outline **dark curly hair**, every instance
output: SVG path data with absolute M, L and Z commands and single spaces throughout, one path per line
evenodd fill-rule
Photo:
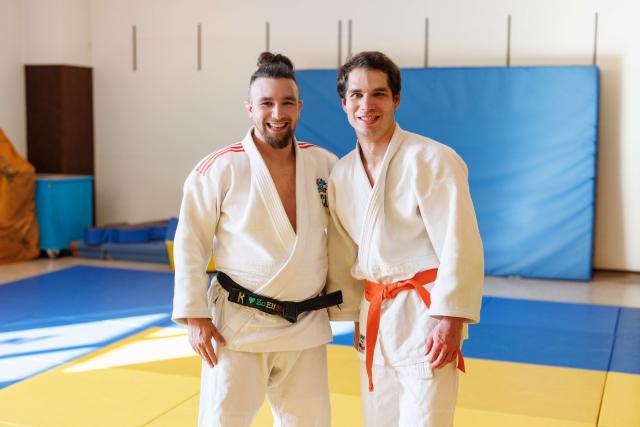
M 341 99 L 345 99 L 349 74 L 353 70 L 357 68 L 362 68 L 370 70 L 376 70 L 384 72 L 387 76 L 388 84 L 394 97 L 399 96 L 401 91 L 401 74 L 399 69 L 393 61 L 383 53 L 376 51 L 363 51 L 348 59 L 346 63 L 338 70 L 337 87 L 338 94 Z

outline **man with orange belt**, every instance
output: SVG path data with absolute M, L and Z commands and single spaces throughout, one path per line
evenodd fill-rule
M 342 289 L 344 302 L 339 308 L 330 309 L 331 320 L 355 321 L 354 343 L 361 360 L 361 391 L 363 415 L 366 426 L 452 426 L 458 387 L 458 371 L 465 371 L 460 345 L 467 334 L 467 324 L 479 321 L 484 267 L 482 245 L 469 191 L 466 165 L 452 149 L 431 139 L 402 130 L 395 121 L 395 112 L 400 103 L 401 78 L 399 68 L 381 52 L 363 52 L 354 56 L 341 67 L 338 77 L 338 91 L 344 111 L 357 136 L 356 148 L 339 161 L 333 169 L 329 184 L 329 205 L 332 218 L 329 227 L 329 290 Z

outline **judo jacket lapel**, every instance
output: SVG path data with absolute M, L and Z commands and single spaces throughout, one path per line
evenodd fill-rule
M 243 141 L 243 146 L 249 157 L 250 161 L 252 185 L 258 192 L 263 201 L 266 208 L 264 214 L 268 216 L 272 224 L 275 234 L 278 238 L 284 251 L 289 252 L 296 239 L 296 235 L 287 216 L 283 205 L 273 180 L 267 167 L 254 142 L 252 137 L 253 129 L 251 129 Z
M 296 213 L 297 233 L 293 230 L 272 178 L 267 167 L 257 149 L 250 132 L 242 143 L 251 161 L 252 177 L 253 183 L 265 203 L 267 214 L 281 243 L 284 253 L 288 254 L 287 259 L 272 277 L 254 292 L 261 294 L 267 294 L 277 298 L 293 280 L 297 265 L 301 262 L 300 258 L 304 256 L 304 247 L 307 240 L 304 236 L 307 234 L 308 218 L 304 212 L 307 206 L 307 197 L 304 184 L 305 172 L 303 154 L 294 139 L 294 145 L 296 161 Z
M 369 257 L 371 245 L 376 243 L 374 240 L 376 236 L 375 231 L 376 227 L 384 226 L 378 222 L 384 221 L 384 199 L 385 195 L 386 179 L 390 163 L 402 142 L 402 131 L 397 124 L 395 130 L 388 146 L 381 166 L 372 189 L 370 186 L 364 167 L 359 147 L 356 147 L 358 166 L 360 170 L 359 175 L 363 175 L 368 188 L 371 188 L 369 201 L 366 207 L 360 233 L 360 243 L 358 247 L 358 257 L 360 264 L 370 273 L 372 267 Z

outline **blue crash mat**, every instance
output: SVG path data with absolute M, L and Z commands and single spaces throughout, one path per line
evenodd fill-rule
M 470 188 L 484 245 L 486 273 L 492 275 L 587 280 L 591 278 L 597 144 L 599 69 L 589 66 L 562 67 L 454 68 L 403 69 L 401 103 L 396 115 L 398 123 L 406 130 L 430 137 L 455 149 L 468 165 Z M 297 138 L 322 146 L 342 156 L 354 148 L 356 140 L 336 93 L 336 70 L 301 70 L 296 73 L 304 105 L 304 112 L 298 125 Z

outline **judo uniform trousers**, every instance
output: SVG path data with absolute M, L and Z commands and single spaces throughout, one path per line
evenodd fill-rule
M 187 318 L 211 318 L 227 343 L 222 349 L 214 345 L 220 364 L 213 368 L 203 363 L 199 422 L 201 426 L 249 426 L 267 393 L 277 424 L 287 426 L 325 426 L 330 424 L 325 345 L 332 337 L 326 309 L 300 314 L 297 323 L 228 301 L 228 294 L 214 278 L 209 289 L 205 268 L 213 250 L 217 270 L 224 272 L 238 284 L 256 294 L 284 301 L 302 301 L 323 293 L 328 265 L 326 228 L 329 220 L 327 204 L 327 184 L 330 171 L 337 159 L 332 153 L 308 143 L 294 141 L 296 161 L 296 213 L 297 233 L 293 230 L 268 169 L 255 145 L 251 129 L 242 141 L 211 154 L 198 163 L 185 182 L 179 222 L 174 245 L 176 271 L 173 320 L 184 324 Z
M 463 338 L 467 336 L 467 323 L 479 322 L 484 268 L 482 246 L 468 186 L 466 165 L 452 149 L 433 140 L 403 131 L 397 124 L 373 187 L 369 182 L 358 147 L 337 163 L 332 172 L 329 185 L 329 202 L 332 218 L 329 230 L 329 250 L 330 266 L 328 290 L 343 289 L 344 305 L 330 309 L 331 320 L 360 321 L 360 336 L 357 344 L 360 358 L 365 361 L 367 315 L 370 303 L 363 297 L 363 281 L 387 285 L 411 278 L 426 270 L 437 269 L 437 279 L 423 287 L 430 292 L 431 304 L 428 309 L 416 289 L 404 291 L 382 302 L 378 337 L 373 356 L 373 392 L 369 393 L 367 374 L 362 380 L 361 394 L 365 424 L 371 426 L 413 425 L 420 426 L 448 426 L 452 424 L 458 380 L 455 364 L 433 370 L 426 361 L 425 342 L 441 316 L 464 317 Z

